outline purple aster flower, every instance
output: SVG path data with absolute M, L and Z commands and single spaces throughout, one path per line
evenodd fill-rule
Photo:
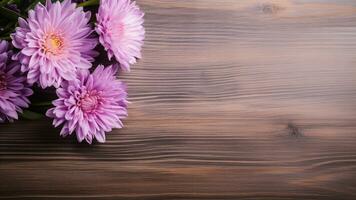
M 144 14 L 135 3 L 128 0 L 101 0 L 98 12 L 96 16 L 97 18 L 96 30 L 99 35 L 99 41 L 104 47 L 108 54 L 108 58 L 110 59 L 114 56 L 124 70 L 129 71 L 130 69 L 130 64 L 136 63 L 136 58 L 141 58 L 141 48 L 143 43 L 145 32 L 143 25 L 143 18 Z
M 57 94 L 59 98 L 53 102 L 54 108 L 49 109 L 46 114 L 49 117 L 54 118 L 53 125 L 56 127 L 63 123 L 64 125 L 61 131 L 60 135 L 65 136 L 70 135 L 75 131 L 79 143 L 85 139 L 91 145 L 93 138 L 100 142 L 105 142 L 105 132 L 110 132 L 114 128 L 122 128 L 123 126 L 121 119 L 127 116 L 126 86 L 120 81 L 116 79 L 117 66 L 110 66 L 105 68 L 100 64 L 91 75 L 87 72 L 78 74 L 78 80 L 64 81 L 61 87 L 57 89 Z
M 80 8 L 76 8 L 76 4 L 72 4 L 70 0 L 66 0 L 62 2 L 51 3 L 51 1 L 47 0 L 46 7 L 40 3 L 33 9 L 29 11 L 27 21 L 19 17 L 19 27 L 16 28 L 16 32 L 11 35 L 13 45 L 22 50 L 12 58 L 20 61 L 22 65 L 21 68 L 22 72 L 28 71 L 27 80 L 30 84 L 37 82 L 44 88 L 51 86 L 59 87 L 63 80 L 74 80 L 78 71 L 88 69 L 92 66 L 93 58 L 97 53 L 93 50 L 97 43 L 97 39 L 93 38 L 91 34 L 93 31 L 88 24 L 90 17 L 90 12 L 85 12 Z
M 18 112 L 22 113 L 22 108 L 27 108 L 29 104 L 28 96 L 32 95 L 32 90 L 28 86 L 26 82 L 26 75 L 22 74 L 20 70 L 21 66 L 19 62 L 13 61 L 11 60 L 12 52 L 10 49 L 10 44 L 6 41 L 0 41 L 0 123 L 1 123 L 7 120 L 11 122 L 15 119 L 18 119 Z

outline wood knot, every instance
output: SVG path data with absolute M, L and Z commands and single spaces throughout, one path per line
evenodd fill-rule
M 263 13 L 266 14 L 275 14 L 284 9 L 276 4 L 272 3 L 263 3 L 260 8 Z
M 293 123 L 291 123 L 291 122 L 287 124 L 287 129 L 289 134 L 296 137 L 301 136 L 302 136 L 302 132 L 298 126 Z

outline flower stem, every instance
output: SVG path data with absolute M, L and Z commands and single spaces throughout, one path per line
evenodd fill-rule
M 83 7 L 92 6 L 99 5 L 100 1 L 101 0 L 88 0 L 84 2 L 78 4 L 78 7 Z

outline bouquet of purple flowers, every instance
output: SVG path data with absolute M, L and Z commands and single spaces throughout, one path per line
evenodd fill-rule
M 45 2 L 38 0 L 30 1 L 8 0 L 0 0 L 0 123 L 7 122 L 12 122 L 20 117 L 26 118 L 37 118 L 42 113 L 52 119 L 55 127 L 62 125 L 60 135 L 65 137 L 75 132 L 79 143 L 84 140 L 91 144 L 94 138 L 99 142 L 105 142 L 105 134 L 115 128 L 123 128 L 122 120 L 127 116 L 127 94 L 125 84 L 117 78 L 118 72 L 130 72 L 130 65 L 135 64 L 140 57 L 145 33 L 143 25 L 143 13 L 135 3 L 128 0 L 96 0 L 80 1 L 66 0 L 53 2 L 49 0 Z

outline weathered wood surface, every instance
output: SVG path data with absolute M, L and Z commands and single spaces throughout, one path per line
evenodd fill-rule
M 85 145 L 76 143 L 75 138 L 60 139 L 57 130 L 53 130 L 49 121 L 26 121 L 0 127 L 0 154 L 1 198 L 24 199 L 65 199 L 243 199 L 356 199 L 356 0 L 302 0 L 298 1 L 248 0 L 139 0 L 138 3 L 146 13 L 147 38 L 144 49 L 144 59 L 134 66 L 132 72 L 123 76 L 129 86 L 131 104 L 125 128 L 109 133 L 106 144 Z

